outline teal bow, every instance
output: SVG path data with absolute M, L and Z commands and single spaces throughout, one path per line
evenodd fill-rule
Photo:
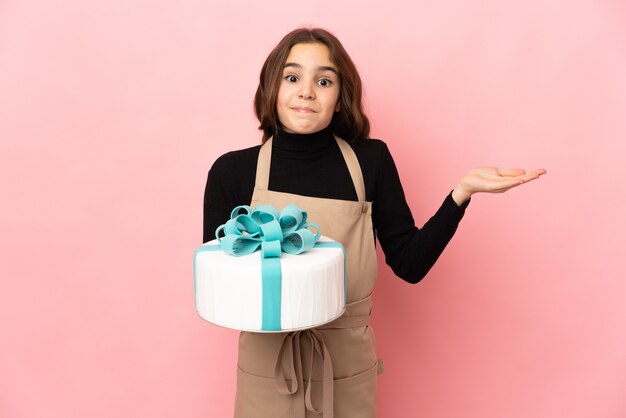
M 262 331 L 281 331 L 281 271 L 279 258 L 282 252 L 298 255 L 314 247 L 320 237 L 320 229 L 316 224 L 307 222 L 307 213 L 294 204 L 287 206 L 280 211 L 270 205 L 258 205 L 254 210 L 248 206 L 244 205 L 234 208 L 228 221 L 216 229 L 216 236 L 223 251 L 235 256 L 242 256 L 250 254 L 261 248 L 262 266 Z M 316 229 L 315 235 L 309 228 Z M 224 236 L 220 237 L 221 232 Z

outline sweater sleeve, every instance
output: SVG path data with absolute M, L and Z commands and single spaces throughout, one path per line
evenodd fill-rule
M 219 157 L 213 164 L 209 171 L 204 194 L 203 221 L 203 243 L 215 238 L 215 229 L 229 219 L 231 211 L 237 206 L 250 204 L 253 192 L 258 155 L 261 145 L 229 152 Z
M 454 234 L 469 202 L 469 200 L 460 207 L 454 202 L 450 193 L 444 200 L 437 212 L 425 223 L 421 229 L 416 226 L 405 197 L 396 166 L 386 144 L 380 155 L 379 171 L 377 176 L 376 197 L 373 203 L 373 217 L 376 234 L 383 250 L 386 261 L 397 276 L 410 283 L 417 283 L 425 276 L 437 260 Z
M 209 241 L 215 238 L 215 231 L 217 227 L 227 221 L 230 215 L 230 211 L 237 205 L 237 188 L 232 180 L 228 175 L 231 165 L 227 154 L 226 154 L 217 159 L 209 171 L 204 194 L 203 215 L 203 242 Z

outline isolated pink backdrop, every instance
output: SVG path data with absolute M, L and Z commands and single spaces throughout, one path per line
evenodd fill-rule
M 427 278 L 417 286 L 406 285 L 383 265 L 376 290 L 374 324 L 386 370 L 379 380 L 380 417 L 477 418 L 623 418 L 626 414 L 626 329 L 623 170 L 626 152 L 626 8 L 621 1 L 388 1 L 244 2 L 162 1 L 108 2 L 59 0 L 54 2 L 4 0 L 0 5 L 0 141 L 2 197 L 0 224 L 0 416 L 13 418 L 230 417 L 233 409 L 237 333 L 205 324 L 195 313 L 192 276 L 192 252 L 201 241 L 203 190 L 209 166 L 223 152 L 256 145 L 260 136 L 250 107 L 260 67 L 267 53 L 287 31 L 302 25 L 320 25 L 338 34 L 362 73 L 374 136 L 386 141 L 395 157 L 414 216 L 421 226 L 468 169 L 480 165 L 549 169 L 547 177 L 502 195 L 479 195 L 474 198 L 455 237 Z

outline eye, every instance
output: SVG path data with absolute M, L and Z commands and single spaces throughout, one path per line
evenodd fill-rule
M 289 82 L 292 83 L 296 82 L 298 79 L 295 75 L 291 74 L 288 75 L 284 77 L 284 79 Z
M 329 87 L 334 83 L 330 80 L 325 78 L 323 78 L 318 81 L 318 84 L 323 87 Z

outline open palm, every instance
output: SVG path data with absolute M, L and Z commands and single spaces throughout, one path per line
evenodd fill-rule
M 522 169 L 508 169 L 492 167 L 479 167 L 471 170 L 463 177 L 453 192 L 454 199 L 459 204 L 468 199 L 472 194 L 480 192 L 497 193 L 502 193 L 512 188 L 536 179 L 547 172 L 545 169 L 539 169 L 528 172 Z

